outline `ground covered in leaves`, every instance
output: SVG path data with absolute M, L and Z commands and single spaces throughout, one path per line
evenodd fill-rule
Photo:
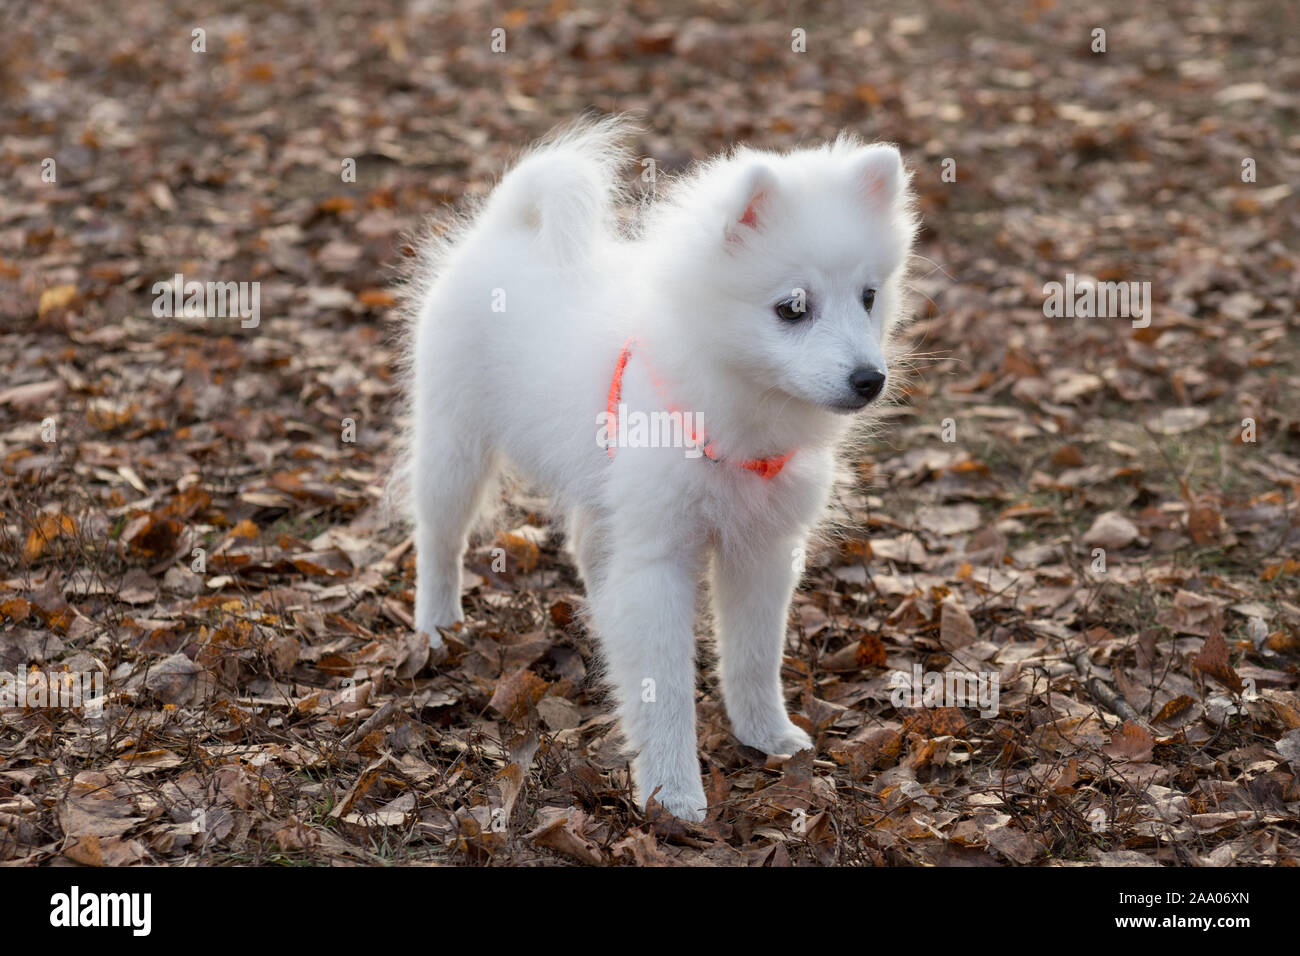
M 1114 1 L 981 7 L 964 3 L 819 4 L 626 2 L 584 10 L 569 0 L 512 8 L 481 2 L 219 4 L 203 19 L 179 3 L 90 4 L 53 0 L 0 13 L 0 149 L 7 175 L 0 216 L 0 671 L 102 675 L 104 711 L 17 705 L 0 709 L 0 858 L 9 863 L 965 864 L 1292 864 L 1300 858 L 1300 370 L 1297 359 L 1300 31 L 1286 2 L 1170 3 L 1156 11 Z M 795 719 L 816 735 L 816 752 L 770 761 L 731 738 L 712 676 L 702 673 L 697 708 L 711 816 L 694 827 L 630 805 L 623 759 L 580 623 L 581 587 L 550 530 L 545 500 L 514 495 L 507 528 L 469 554 L 468 624 L 437 663 L 411 631 L 413 564 L 408 537 L 382 510 L 397 434 L 392 268 L 409 252 L 402 236 L 443 205 L 486 190 L 514 149 L 584 109 L 644 111 L 639 153 L 669 172 L 739 139 L 779 148 L 849 130 L 902 145 L 923 212 L 913 384 L 841 499 L 848 529 L 812 555 L 791 623 L 785 678 Z M 186 279 L 261 283 L 261 322 L 154 317 L 154 282 Z M 1151 282 L 1150 327 L 1122 318 L 1045 318 L 1044 284 L 1075 279 Z M 891 675 L 912 670 L 997 673 L 998 712 L 897 704 Z

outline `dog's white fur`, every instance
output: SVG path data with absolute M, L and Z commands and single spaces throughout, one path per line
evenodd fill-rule
M 469 533 L 493 473 L 508 462 L 551 492 L 568 518 L 569 541 L 588 591 L 590 623 L 600 638 L 641 804 L 651 795 L 679 818 L 702 820 L 706 804 L 697 757 L 693 621 L 698 585 L 708 571 L 717 626 L 721 686 L 734 733 L 741 742 L 770 754 L 793 754 L 813 743 L 787 716 L 780 679 L 788 610 L 806 540 L 828 504 L 838 449 L 856 420 L 843 406 L 862 401 L 847 382 L 855 367 L 890 368 L 895 328 L 903 312 L 903 273 L 916 229 L 907 178 L 897 149 L 842 136 L 829 146 L 780 154 L 742 148 L 700 166 L 641 212 L 637 228 L 618 228 L 615 218 L 625 124 L 611 119 L 576 125 L 532 150 L 508 173 L 478 213 L 430 245 L 421 268 L 413 346 L 411 473 L 417 561 L 416 627 L 441 646 L 437 628 L 462 620 L 460 571 Z M 715 462 L 669 447 L 621 447 L 611 461 L 597 437 L 619 351 L 630 337 L 636 341 L 621 389 L 628 409 L 663 410 L 666 390 L 677 408 L 698 414 L 724 460 Z M 793 324 L 773 312 L 796 289 L 807 290 L 808 314 Z M 777 476 L 766 479 L 738 463 L 796 451 Z M 877 290 L 870 314 L 863 308 L 863 289 Z

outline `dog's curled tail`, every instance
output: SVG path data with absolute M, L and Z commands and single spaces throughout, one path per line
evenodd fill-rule
M 615 116 L 593 121 L 585 120 L 559 131 L 528 153 L 508 172 L 489 199 L 487 215 L 533 233 L 546 260 L 564 268 L 584 261 L 593 242 L 602 232 L 614 229 L 614 207 L 620 192 L 617 180 L 617 167 L 627 158 L 624 142 L 631 126 L 623 117 Z

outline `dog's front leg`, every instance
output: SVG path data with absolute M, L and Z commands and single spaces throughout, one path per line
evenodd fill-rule
M 790 600 L 798 578 L 799 557 L 805 542 L 800 538 L 791 538 L 741 549 L 720 549 L 714 556 L 713 590 L 722 691 L 734 734 L 743 743 L 769 754 L 792 754 L 813 745 L 809 735 L 790 720 L 786 712 L 780 674 Z
M 616 547 L 592 606 L 594 622 L 604 644 L 609 679 L 617 697 L 622 728 L 633 754 L 632 770 L 636 800 L 643 806 L 651 794 L 672 814 L 684 820 L 703 821 L 707 802 L 701 782 L 695 725 L 695 676 L 693 624 L 698 560 L 675 554 L 647 555 L 642 547 L 621 552 Z

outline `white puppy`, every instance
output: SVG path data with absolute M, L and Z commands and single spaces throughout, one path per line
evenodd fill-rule
M 507 462 L 543 486 L 568 516 L 568 538 L 588 592 L 590 625 L 598 634 L 628 745 L 638 802 L 652 796 L 681 819 L 702 820 L 706 806 L 695 734 L 694 614 L 698 587 L 707 573 L 716 617 L 721 687 L 734 733 L 741 742 L 770 754 L 792 754 L 813 743 L 787 716 L 780 679 L 787 614 L 807 538 L 828 504 L 839 446 L 888 384 L 893 329 L 903 313 L 903 273 L 915 231 L 907 180 L 897 149 L 842 136 L 829 146 L 780 154 L 742 148 L 700 166 L 643 209 L 635 227 L 621 229 L 614 220 L 624 129 L 617 119 L 575 126 L 534 149 L 509 172 L 478 212 L 427 245 L 417 285 L 411 395 L 414 417 L 410 462 L 417 560 L 416 627 L 441 646 L 437 629 L 461 620 L 462 555 L 491 476 Z

